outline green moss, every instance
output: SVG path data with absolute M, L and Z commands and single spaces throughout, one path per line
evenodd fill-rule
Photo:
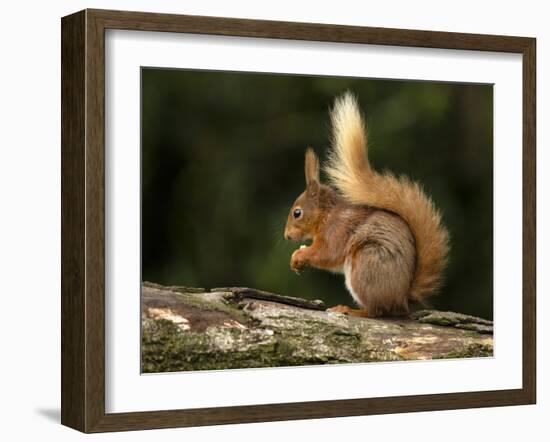
M 275 352 L 275 340 L 256 335 L 245 334 L 242 330 L 225 328 L 204 333 L 183 332 L 170 322 L 165 320 L 155 320 L 147 319 L 148 324 L 144 329 L 142 335 L 142 371 L 147 373 L 156 372 L 239 368 L 271 366 L 271 355 Z M 244 351 L 236 351 L 234 347 L 230 347 L 225 351 L 214 345 L 215 339 L 226 339 L 239 342 L 239 346 Z
M 486 357 L 493 357 L 493 348 L 492 346 L 476 343 L 465 346 L 463 349 L 462 349 L 448 353 L 440 358 L 447 359 L 463 358 Z
M 195 370 L 311 365 L 312 364 L 327 364 L 377 360 L 386 360 L 378 355 L 374 355 L 358 333 L 314 320 L 295 322 L 295 327 L 268 332 L 264 329 L 256 330 L 253 334 L 250 330 L 222 327 L 209 329 L 207 333 L 203 332 L 197 333 L 181 330 L 170 321 L 145 318 L 142 336 L 142 371 L 146 373 Z

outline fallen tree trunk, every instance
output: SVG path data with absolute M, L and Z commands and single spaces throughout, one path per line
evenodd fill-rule
M 425 310 L 417 312 L 410 318 L 356 318 L 326 311 L 322 301 L 311 301 L 283 296 L 248 288 L 221 288 L 209 290 L 174 286 L 168 287 L 145 282 L 142 287 L 142 372 L 157 372 L 256 367 L 293 366 L 300 365 L 472 357 L 484 357 L 493 355 L 492 321 L 456 313 Z

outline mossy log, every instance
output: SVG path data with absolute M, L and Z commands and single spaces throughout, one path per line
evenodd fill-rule
M 358 318 L 326 311 L 322 301 L 311 301 L 274 294 L 253 289 L 232 287 L 207 290 L 198 288 L 159 285 L 145 282 L 142 286 L 142 372 L 153 372 L 326 364 L 493 356 L 492 322 L 483 319 L 457 313 L 426 310 L 416 312 L 409 318 Z

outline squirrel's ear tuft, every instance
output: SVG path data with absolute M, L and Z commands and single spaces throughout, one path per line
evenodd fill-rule
M 305 171 L 306 185 L 308 189 L 312 189 L 318 190 L 320 182 L 319 160 L 312 148 L 307 148 L 305 156 Z

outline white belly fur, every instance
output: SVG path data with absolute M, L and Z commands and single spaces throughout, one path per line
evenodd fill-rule
M 345 276 L 345 283 L 346 287 L 351 294 L 354 300 L 357 304 L 361 306 L 362 304 L 359 297 L 357 295 L 353 289 L 351 285 L 351 260 L 346 260 L 343 267 L 343 271 Z

